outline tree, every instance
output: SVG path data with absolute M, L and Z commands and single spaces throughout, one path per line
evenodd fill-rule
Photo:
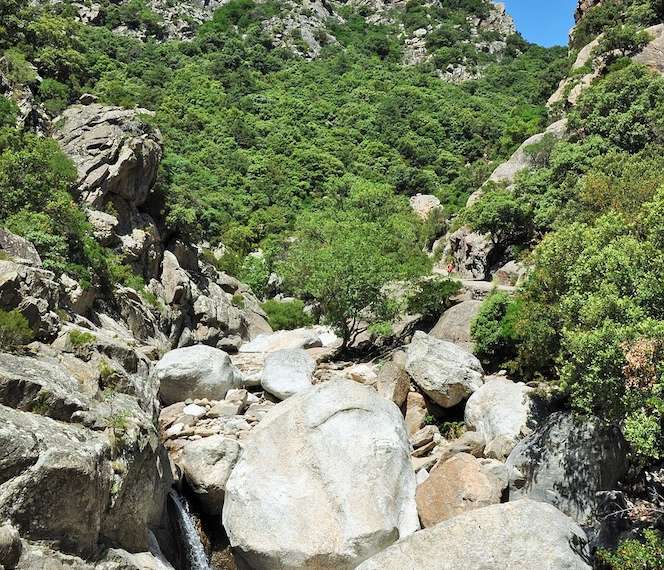
M 418 276 L 430 269 L 430 262 L 422 252 L 420 245 L 422 225 L 409 210 L 405 199 L 395 196 L 389 187 L 372 185 L 357 182 L 348 198 L 336 207 L 306 214 L 299 219 L 294 242 L 290 245 L 285 259 L 276 265 L 278 273 L 283 276 L 286 286 L 293 293 L 304 299 L 312 299 L 319 303 L 324 320 L 333 326 L 343 340 L 343 349 L 349 347 L 371 324 L 389 319 L 393 316 L 396 308 L 383 290 L 388 282 Z

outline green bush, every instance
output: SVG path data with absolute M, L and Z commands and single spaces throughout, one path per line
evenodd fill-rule
M 0 309 L 0 350 L 13 350 L 30 342 L 34 339 L 34 334 L 26 318 L 16 309 L 8 311 Z
M 641 539 L 630 539 L 622 541 L 615 552 L 610 552 L 606 550 L 601 550 L 596 554 L 602 570 L 660 570 L 664 565 L 664 537 L 661 532 L 649 529 L 644 531 Z
M 416 285 L 416 291 L 409 296 L 407 300 L 407 309 L 409 313 L 422 315 L 426 319 L 436 319 L 440 317 L 442 313 L 453 305 L 452 298 L 461 290 L 461 283 L 449 279 L 435 278 L 422 281 Z
M 87 346 L 91 344 L 96 340 L 96 336 L 90 332 L 82 331 L 76 329 L 69 332 L 69 340 L 73 347 L 77 348 Z
M 268 322 L 273 330 L 291 330 L 307 326 L 314 324 L 314 320 L 304 309 L 304 303 L 299 300 L 285 301 L 269 300 L 262 304 L 263 309 L 267 315 Z
M 494 369 L 506 365 L 515 355 L 515 344 L 517 340 L 517 332 L 515 326 L 519 308 L 519 304 L 508 294 L 503 292 L 494 292 L 485 300 L 471 326 L 471 335 L 475 345 L 475 353 L 485 364 Z

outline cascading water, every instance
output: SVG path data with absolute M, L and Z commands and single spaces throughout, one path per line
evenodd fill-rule
M 184 549 L 188 564 L 190 570 L 211 570 L 204 549 L 203 545 L 196 530 L 193 519 L 189 511 L 189 507 L 184 497 L 180 496 L 176 491 L 172 490 L 169 495 L 174 505 Z

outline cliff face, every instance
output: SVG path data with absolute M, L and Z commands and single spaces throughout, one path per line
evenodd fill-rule
M 578 0 L 577 7 L 575 14 L 575 21 L 578 23 L 583 17 L 587 12 L 589 10 L 593 7 L 597 5 L 601 4 L 602 0 Z

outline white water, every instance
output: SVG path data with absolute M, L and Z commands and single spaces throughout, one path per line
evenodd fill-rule
M 170 496 L 175 507 L 186 556 L 189 564 L 190 570 L 211 570 L 201 541 L 195 527 L 194 522 L 185 499 L 176 492 L 172 490 Z

